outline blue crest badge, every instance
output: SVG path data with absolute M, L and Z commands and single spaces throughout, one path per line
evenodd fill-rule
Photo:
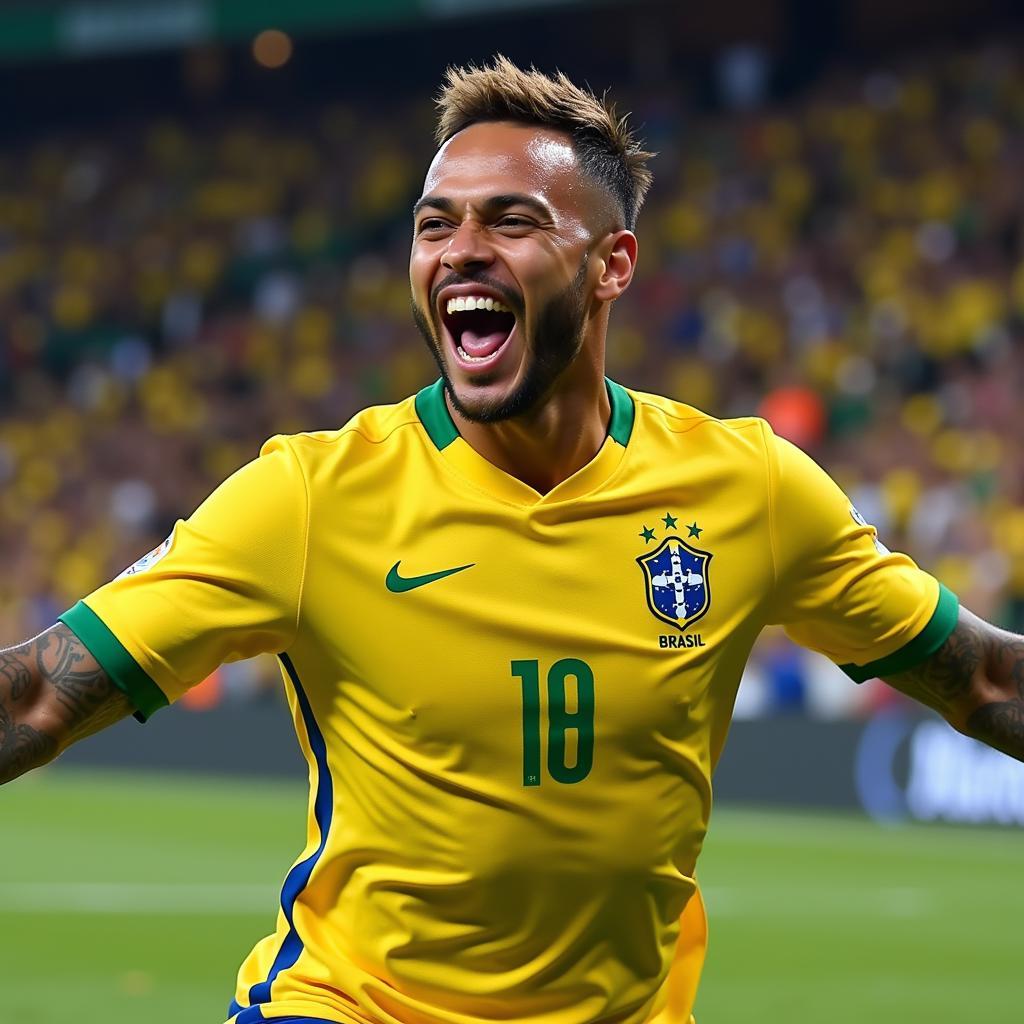
M 666 537 L 656 550 L 636 558 L 645 575 L 647 601 L 651 611 L 659 619 L 683 630 L 706 613 L 710 606 L 710 587 L 708 577 L 708 566 L 712 557 L 711 553 L 694 548 L 676 536 Z

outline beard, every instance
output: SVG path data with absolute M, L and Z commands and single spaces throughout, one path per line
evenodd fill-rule
M 585 280 L 589 257 L 587 252 L 575 277 L 564 290 L 547 302 L 539 312 L 532 333 L 532 342 L 527 351 L 528 364 L 522 379 L 512 392 L 499 400 L 470 405 L 461 401 L 454 389 L 440 342 L 430 319 L 413 299 L 412 306 L 413 319 L 437 364 L 447 393 L 455 409 L 468 420 L 480 423 L 493 423 L 511 419 L 531 411 L 551 392 L 559 378 L 576 359 L 583 345 L 586 314 Z M 525 326 L 519 317 L 516 323 L 524 328 L 523 342 L 526 343 Z M 452 281 L 445 280 L 435 291 L 439 291 Z M 493 285 L 481 279 L 477 283 Z

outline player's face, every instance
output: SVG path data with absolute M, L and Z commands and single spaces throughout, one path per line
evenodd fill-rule
M 589 277 L 589 252 L 595 241 L 594 224 L 605 212 L 606 201 L 597 187 L 582 177 L 568 138 L 561 133 L 499 121 L 474 125 L 459 133 L 439 151 L 428 172 L 421 200 L 416 205 L 410 268 L 414 318 L 438 364 L 454 406 L 468 419 L 494 423 L 529 411 L 550 392 L 581 350 L 593 289 Z

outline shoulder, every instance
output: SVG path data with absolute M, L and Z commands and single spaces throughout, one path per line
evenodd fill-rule
M 779 500 L 780 495 L 789 495 L 793 502 L 818 512 L 822 502 L 832 503 L 846 517 L 851 511 L 850 501 L 825 470 L 805 451 L 775 432 L 767 421 L 759 417 L 717 418 L 693 407 L 656 395 L 631 391 L 636 406 L 641 444 L 667 456 L 685 459 L 688 466 L 699 467 L 705 473 L 729 472 L 749 483 L 763 484 L 769 500 Z
M 718 418 L 692 406 L 659 395 L 627 389 L 634 402 L 636 418 L 640 436 L 650 443 L 661 444 L 675 448 L 696 449 L 706 453 L 710 451 L 734 458 L 745 455 L 763 464 L 768 457 L 768 449 L 775 437 L 766 421 L 758 417 Z
M 371 458 L 385 450 L 416 440 L 422 428 L 415 409 L 414 396 L 393 404 L 368 407 L 355 414 L 342 427 L 331 430 L 317 430 L 285 435 L 276 435 L 265 442 L 260 452 L 261 458 L 286 452 L 308 471 L 339 460 Z

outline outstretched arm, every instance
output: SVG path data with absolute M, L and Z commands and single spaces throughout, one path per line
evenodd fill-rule
M 943 645 L 929 658 L 912 669 L 886 677 L 888 684 L 940 713 L 954 728 L 1024 762 L 1024 638 L 993 626 L 961 607 L 957 625 Z
M 18 646 L 0 651 L 0 784 L 9 781 L 33 768 L 49 762 L 70 744 L 131 714 L 135 709 L 122 691 L 117 688 L 73 632 L 60 623 L 36 637 Z

